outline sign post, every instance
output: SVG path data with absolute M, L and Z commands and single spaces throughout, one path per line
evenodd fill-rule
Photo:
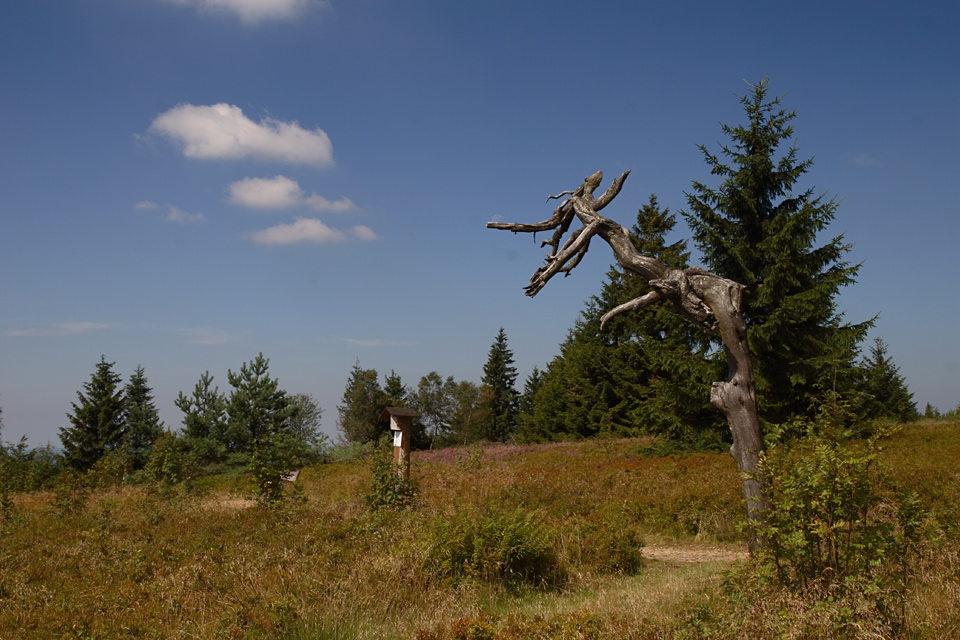
M 381 421 L 389 420 L 394 443 L 394 462 L 397 467 L 398 474 L 401 479 L 409 480 L 410 458 L 411 425 L 412 419 L 420 415 L 416 410 L 402 407 L 386 407 L 380 417 Z

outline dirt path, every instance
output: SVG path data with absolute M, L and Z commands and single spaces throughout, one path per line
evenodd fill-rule
M 642 554 L 645 559 L 670 563 L 683 564 L 717 562 L 731 562 L 748 559 L 748 553 L 746 549 L 733 546 L 729 547 L 724 547 L 701 544 L 670 545 L 669 544 L 648 546 L 643 548 Z

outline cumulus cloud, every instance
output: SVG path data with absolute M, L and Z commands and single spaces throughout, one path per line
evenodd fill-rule
M 271 118 L 264 118 L 258 123 L 247 118 L 238 106 L 222 103 L 207 106 L 187 104 L 179 105 L 157 116 L 148 131 L 166 136 L 181 146 L 184 156 L 201 159 L 234 159 L 249 158 L 321 166 L 333 165 L 332 143 L 326 133 L 320 129 L 306 130 L 295 121 L 285 122 Z
M 194 214 L 186 212 L 174 206 L 169 206 L 166 218 L 169 221 L 184 225 L 189 225 L 207 222 L 206 221 L 206 217 L 201 213 L 196 213 Z
M 315 193 L 310 196 L 306 196 L 297 181 L 282 175 L 278 175 L 271 178 L 246 178 L 230 185 L 228 189 L 231 203 L 257 209 L 281 209 L 302 206 L 307 206 L 319 212 L 348 212 L 358 207 L 348 198 L 331 201 Z
M 353 210 L 357 208 L 355 204 L 348 198 L 344 197 L 335 201 L 331 201 L 317 194 L 314 194 L 304 199 L 304 203 L 317 211 L 324 212 L 345 212 Z
M 6 335 L 10 337 L 60 337 L 65 336 L 78 335 L 95 331 L 108 329 L 113 326 L 109 324 L 90 322 L 67 322 L 47 326 L 7 331 Z
M 140 201 L 134 204 L 134 209 L 139 211 L 154 210 L 159 208 L 161 206 L 157 203 L 152 201 L 144 200 L 145 201 Z
M 343 242 L 346 238 L 346 233 L 331 228 L 318 219 L 312 218 L 298 218 L 295 222 L 288 224 L 282 224 L 250 234 L 253 241 L 260 244 L 275 245 L 281 245 L 305 242 L 320 244 Z
M 352 234 L 360 240 L 369 241 L 377 239 L 377 237 L 373 230 L 364 225 L 356 225 L 351 230 Z
M 334 229 L 328 226 L 320 220 L 315 218 L 298 218 L 293 223 L 277 225 L 273 227 L 252 233 L 250 237 L 254 242 L 267 245 L 283 245 L 301 243 L 326 244 L 344 242 L 352 237 L 362 241 L 371 241 L 377 238 L 376 234 L 369 227 L 362 225 L 357 225 L 346 231 Z
M 280 209 L 298 206 L 303 201 L 303 192 L 296 181 L 281 175 L 277 175 L 272 178 L 247 178 L 233 183 L 229 186 L 230 202 L 236 204 L 252 208 L 265 209 Z
M 167 0 L 175 3 L 195 6 L 203 10 L 226 11 L 236 14 L 244 23 L 255 24 L 265 20 L 288 20 L 295 17 L 310 4 L 323 5 L 328 3 L 319 0 L 279 0 Z

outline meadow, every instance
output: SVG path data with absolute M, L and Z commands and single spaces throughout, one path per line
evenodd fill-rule
M 885 583 L 833 594 L 796 591 L 775 583 L 769 571 L 747 560 L 739 477 L 734 461 L 725 453 L 675 452 L 651 439 L 598 440 L 525 446 L 492 445 L 414 452 L 411 476 L 417 492 L 402 495 L 376 484 L 375 452 L 304 468 L 279 505 L 263 506 L 253 500 L 253 482 L 244 474 L 204 477 L 169 487 L 146 483 L 89 488 L 78 482 L 51 491 L 13 494 L 3 508 L 0 524 L 0 638 L 415 638 L 421 640 L 543 638 L 960 638 L 960 421 L 926 421 L 909 424 L 883 440 L 880 458 L 897 487 L 915 490 L 920 504 L 917 540 L 905 553 L 901 589 L 881 594 Z

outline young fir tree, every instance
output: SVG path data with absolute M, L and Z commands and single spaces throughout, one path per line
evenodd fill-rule
M 268 371 L 269 359 L 264 358 L 261 352 L 251 363 L 244 363 L 236 374 L 228 370 L 228 382 L 233 388 L 227 402 L 227 445 L 229 451 L 251 452 L 258 441 L 284 432 L 290 418 L 296 414 L 298 407 L 279 386 L 278 380 L 269 376 Z
M 863 359 L 860 366 L 862 377 L 859 388 L 867 397 L 860 417 L 869 419 L 874 418 L 892 418 L 904 422 L 916 420 L 919 415 L 913 396 L 908 390 L 904 377 L 899 374 L 899 369 L 887 353 L 887 346 L 881 338 L 877 338 L 870 350 L 870 356 Z
M 181 390 L 175 402 L 176 406 L 184 413 L 183 424 L 183 437 L 187 446 L 200 461 L 213 462 L 222 460 L 226 455 L 226 397 L 218 391 L 218 387 L 212 386 L 213 378 L 208 371 L 201 375 L 194 389 L 192 396 L 186 397 Z
M 812 160 L 798 161 L 796 146 L 781 149 L 795 134 L 791 122 L 797 114 L 782 108 L 780 98 L 768 99 L 768 81 L 766 77 L 741 99 L 747 123 L 735 126 L 723 125 L 721 130 L 730 140 L 716 155 L 700 146 L 711 173 L 722 180 L 715 188 L 694 181 L 692 194 L 687 194 L 689 211 L 684 213 L 709 270 L 747 286 L 742 304 L 756 381 L 760 417 L 776 424 L 798 415 L 810 415 L 820 400 L 820 389 L 833 389 L 835 381 L 842 393 L 852 385 L 857 346 L 873 321 L 856 324 L 843 323 L 835 301 L 841 287 L 854 283 L 859 266 L 843 261 L 850 248 L 840 235 L 821 245 L 818 236 L 834 218 L 839 202 L 814 195 L 812 189 L 794 193 L 802 176 L 811 168 Z
M 148 385 L 143 367 L 138 365 L 135 371 L 131 376 L 124 390 L 124 414 L 125 432 L 122 445 L 130 459 L 133 470 L 141 469 L 145 466 L 155 441 L 165 432 L 154 402 L 152 390 Z
M 70 403 L 74 410 L 66 415 L 72 426 L 60 429 L 60 436 L 63 446 L 65 463 L 77 470 L 85 471 L 91 468 L 106 452 L 120 446 L 124 435 L 124 412 L 123 391 L 120 387 L 121 376 L 113 372 L 114 363 L 108 363 L 103 355 L 88 383 L 84 383 L 84 392 L 77 391 L 78 403 Z
M 338 427 L 345 440 L 358 443 L 377 442 L 379 438 L 389 432 L 389 424 L 380 422 L 379 418 L 384 408 L 389 405 L 390 400 L 379 384 L 377 371 L 373 369 L 363 369 L 358 360 L 350 373 L 341 401 L 343 403 L 337 406 L 339 416 Z
M 705 431 L 714 442 L 724 431 L 722 417 L 709 408 L 709 387 L 717 375 L 707 355 L 709 343 L 693 326 L 666 306 L 655 306 L 638 313 L 617 315 L 604 330 L 599 329 L 602 316 L 616 306 L 646 294 L 650 289 L 645 279 L 614 266 L 608 273 L 600 295 L 592 297 L 562 346 L 560 355 L 549 364 L 535 398 L 532 418 L 522 420 L 521 438 L 529 441 L 587 437 L 601 433 L 624 435 L 651 433 L 702 440 Z M 676 224 L 676 216 L 661 208 L 654 195 L 638 212 L 636 223 L 631 230 L 631 239 L 640 251 L 674 268 L 686 268 L 689 255 L 684 241 L 667 244 L 666 237 Z
M 494 442 L 503 442 L 512 436 L 516 427 L 516 419 L 518 394 L 515 388 L 517 373 L 504 329 L 501 327 L 489 351 L 488 360 L 483 369 L 484 373 L 482 381 L 490 390 L 489 413 L 485 427 L 485 438 Z

